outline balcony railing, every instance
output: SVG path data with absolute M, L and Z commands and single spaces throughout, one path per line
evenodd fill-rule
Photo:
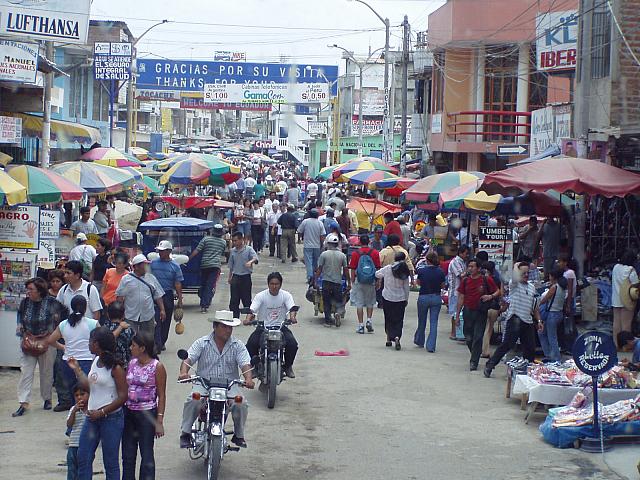
M 531 113 L 527 112 L 483 110 L 475 110 L 473 111 L 462 111 L 447 114 L 447 136 L 452 137 L 455 141 L 468 142 L 529 143 L 530 133 L 530 121 Z

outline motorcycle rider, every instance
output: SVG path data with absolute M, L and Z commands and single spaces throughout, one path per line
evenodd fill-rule
M 213 324 L 213 333 L 196 340 L 188 350 L 188 358 L 181 362 L 179 380 L 188 379 L 190 375 L 189 371 L 190 367 L 197 363 L 197 375 L 209 380 L 215 378 L 238 379 L 238 370 L 242 371 L 246 388 L 253 389 L 255 385 L 251 373 L 250 357 L 244 344 L 238 339 L 232 336 L 233 328 L 241 323 L 239 319 L 233 317 L 233 311 L 216 311 L 214 318 L 209 319 Z M 193 400 L 190 394 L 184 405 L 180 439 L 180 448 L 189 448 L 191 444 L 191 434 L 192 426 L 198 415 L 204 400 Z M 248 411 L 248 405 L 246 399 L 242 395 L 242 403 L 230 402 L 234 428 L 234 434 L 231 441 L 238 446 L 246 448 L 244 428 Z M 229 390 L 229 397 L 239 396 L 239 387 L 235 385 Z M 208 393 L 199 385 L 193 384 L 192 391 L 197 391 L 201 394 Z
M 251 312 L 242 323 L 249 325 L 257 315 L 258 320 L 264 322 L 264 326 L 280 326 L 286 319 L 287 312 L 293 325 L 297 323 L 296 312 L 289 312 L 295 305 L 294 299 L 289 292 L 281 289 L 283 278 L 279 272 L 272 272 L 267 276 L 268 289 L 262 291 L 255 296 L 250 307 Z M 296 378 L 292 368 L 298 348 L 298 344 L 293 334 L 287 326 L 281 328 L 285 345 L 284 360 L 284 371 L 288 378 Z M 263 329 L 256 328 L 247 341 L 247 348 L 253 363 L 258 355 L 260 348 Z

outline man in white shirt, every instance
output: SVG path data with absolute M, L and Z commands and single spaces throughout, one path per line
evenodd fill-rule
M 263 322 L 265 327 L 279 326 L 285 321 L 288 313 L 292 324 L 297 323 L 296 312 L 290 312 L 295 305 L 292 295 L 287 291 L 281 289 L 283 279 L 279 272 L 273 272 L 267 276 L 268 289 L 262 291 L 255 296 L 250 307 L 251 312 L 243 322 L 246 326 L 257 316 L 258 321 Z M 284 372 L 290 378 L 296 378 L 292 368 L 298 349 L 298 344 L 293 334 L 288 327 L 283 325 L 281 329 L 285 345 L 284 360 Z M 257 328 L 247 340 L 246 345 L 252 360 L 252 365 L 257 366 L 256 361 L 259 351 L 263 329 Z
M 312 181 L 307 185 L 306 190 L 306 198 L 310 201 L 314 201 L 314 203 L 317 198 L 318 192 L 318 185 L 314 182 Z
M 79 261 L 71 260 L 64 267 L 66 285 L 63 286 L 58 293 L 56 299 L 71 311 L 71 300 L 77 295 L 83 296 L 87 301 L 87 308 L 86 317 L 92 317 L 97 320 L 100 319 L 102 305 L 97 288 L 82 278 L 83 266 Z
M 97 252 L 93 246 L 87 244 L 87 236 L 83 233 L 78 233 L 76 237 L 77 245 L 73 248 L 71 250 L 69 254 L 69 260 L 79 261 L 83 267 L 83 278 L 88 279 L 92 268 L 93 262 L 97 256 Z
M 280 245 L 278 233 L 278 228 L 280 228 L 277 222 L 282 213 L 279 208 L 280 203 L 276 200 L 274 200 L 270 209 L 268 209 L 267 220 L 269 239 L 269 256 L 273 257 L 275 253 L 278 258 L 280 257 Z
M 143 254 L 137 254 L 132 261 L 133 271 L 122 278 L 116 292 L 117 300 L 123 302 L 125 307 L 125 319 L 137 333 L 141 331 L 154 338 L 155 330 L 155 315 L 154 302 L 160 311 L 159 318 L 160 322 L 166 321 L 166 315 L 162 298 L 165 292 L 153 274 L 147 272 L 147 264 L 150 263 Z

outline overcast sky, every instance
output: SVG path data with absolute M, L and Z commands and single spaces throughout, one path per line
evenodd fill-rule
M 177 59 L 212 60 L 215 50 L 246 52 L 248 62 L 263 62 L 278 61 L 281 56 L 287 56 L 291 61 L 333 65 L 340 64 L 341 51 L 327 48 L 327 44 L 337 44 L 358 54 L 366 55 L 369 49 L 373 50 L 384 46 L 384 25 L 366 6 L 352 1 L 342 0 L 93 0 L 91 18 L 101 20 L 111 19 L 125 21 L 136 37 L 157 21 L 164 19 L 176 22 L 157 27 L 144 37 L 137 46 L 140 57 L 162 57 Z M 369 4 L 381 15 L 391 20 L 391 48 L 400 47 L 402 40 L 401 24 L 404 14 L 408 15 L 414 41 L 415 33 L 427 29 L 427 15 L 445 2 L 438 0 L 369 0 Z

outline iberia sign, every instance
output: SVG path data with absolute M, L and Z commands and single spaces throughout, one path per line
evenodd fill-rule
M 89 23 L 89 16 L 91 4 L 91 0 L 0 0 L 0 34 L 34 38 L 42 40 L 63 40 L 69 43 L 86 43 Z
M 283 104 L 323 103 L 329 101 L 329 86 L 325 83 L 306 83 L 284 84 L 280 83 L 264 84 L 255 83 L 239 84 L 204 84 L 204 103 L 241 103 L 264 104 Z

